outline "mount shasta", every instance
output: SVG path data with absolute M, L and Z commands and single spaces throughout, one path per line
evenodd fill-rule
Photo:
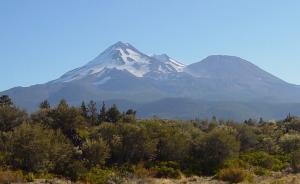
M 99 102 L 104 101 L 108 104 L 116 103 L 121 109 L 132 108 L 137 109 L 139 117 L 145 117 L 156 116 L 164 118 L 208 118 L 214 115 L 220 118 L 240 120 L 252 117 L 274 119 L 283 118 L 289 113 L 300 115 L 300 87 L 286 82 L 268 73 L 246 60 L 233 56 L 217 55 L 209 56 L 201 61 L 189 65 L 185 65 L 166 55 L 148 55 L 141 52 L 128 43 L 118 42 L 108 48 L 94 59 L 83 66 L 66 73 L 59 78 L 49 82 L 28 87 L 16 87 L 0 93 L 10 95 L 17 105 L 30 111 L 35 110 L 40 102 L 46 99 L 53 105 L 57 104 L 59 100 L 65 99 L 73 105 L 78 105 L 83 101 L 93 100 Z

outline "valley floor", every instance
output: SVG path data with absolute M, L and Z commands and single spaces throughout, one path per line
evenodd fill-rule
M 216 180 L 211 177 L 198 177 L 193 177 L 178 179 L 168 179 L 146 178 L 139 178 L 125 179 L 121 179 L 117 181 L 109 181 L 108 184 L 115 184 L 119 183 L 130 184 L 226 184 L 226 182 L 221 182 L 223 181 Z M 260 184 L 300 184 L 300 174 L 293 174 L 277 173 L 273 173 L 272 176 L 256 176 L 251 183 Z M 22 183 L 25 184 L 72 184 L 72 182 L 70 181 L 65 180 L 61 179 L 54 179 L 48 180 L 42 179 L 38 179 L 33 182 L 27 183 Z M 77 184 L 82 184 L 79 182 L 77 182 Z M 245 183 L 250 183 L 248 182 L 242 182 Z

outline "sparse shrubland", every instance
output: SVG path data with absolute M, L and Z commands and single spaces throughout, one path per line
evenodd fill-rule
M 115 105 L 108 108 L 103 104 L 100 110 L 93 100 L 86 106 L 84 102 L 80 107 L 73 107 L 63 100 L 55 107 L 51 107 L 47 101 L 42 102 L 38 111 L 30 114 L 16 107 L 8 96 L 1 96 L 0 101 L 0 183 L 6 183 L 26 181 L 32 181 L 38 178 L 49 178 L 62 177 L 72 180 L 92 183 L 121 182 L 125 179 L 132 178 L 170 178 L 179 179 L 187 176 L 213 176 L 218 179 L 234 183 L 245 181 L 251 182 L 255 176 L 271 176 L 274 172 L 292 174 L 300 172 L 300 119 L 289 116 L 285 120 L 274 122 L 264 122 L 261 118 L 259 122 L 250 119 L 242 123 L 230 121 L 217 120 L 214 116 L 211 120 L 178 121 L 173 120 L 149 119 L 136 119 L 136 112 L 131 109 L 121 113 Z

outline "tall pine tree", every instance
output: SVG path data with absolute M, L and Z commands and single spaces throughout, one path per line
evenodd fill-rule
M 107 121 L 107 114 L 105 113 L 107 113 L 105 104 L 103 101 L 102 106 L 100 110 L 99 117 L 100 118 L 98 118 L 100 123 L 104 123 L 103 122 Z
M 11 99 L 8 95 L 2 95 L 0 98 L 0 106 L 13 106 L 13 103 Z
M 82 101 L 81 108 L 82 115 L 87 121 L 88 117 L 88 110 L 86 106 L 84 101 Z
M 88 105 L 88 111 L 89 121 L 91 125 L 97 125 L 98 123 L 98 116 L 96 103 L 97 102 L 91 101 L 90 102 Z
M 120 112 L 115 104 L 113 104 L 111 108 L 108 110 L 106 114 L 107 114 L 107 121 L 110 122 L 116 123 L 119 119 L 120 121 L 121 116 L 121 112 Z
M 40 103 L 39 108 L 42 109 L 50 109 L 50 105 L 48 101 L 46 100 L 44 100 L 44 101 Z

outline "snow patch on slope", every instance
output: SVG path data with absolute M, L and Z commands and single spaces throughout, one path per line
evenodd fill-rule
M 97 86 L 105 84 L 105 83 L 111 79 L 111 77 L 107 76 L 109 77 L 105 77 L 99 81 L 92 83 Z
M 163 55 L 152 55 L 151 57 L 162 62 L 166 67 L 168 70 L 164 72 L 183 72 L 184 66 L 185 68 L 185 65 L 171 58 L 167 55 L 165 54 L 161 54 Z

